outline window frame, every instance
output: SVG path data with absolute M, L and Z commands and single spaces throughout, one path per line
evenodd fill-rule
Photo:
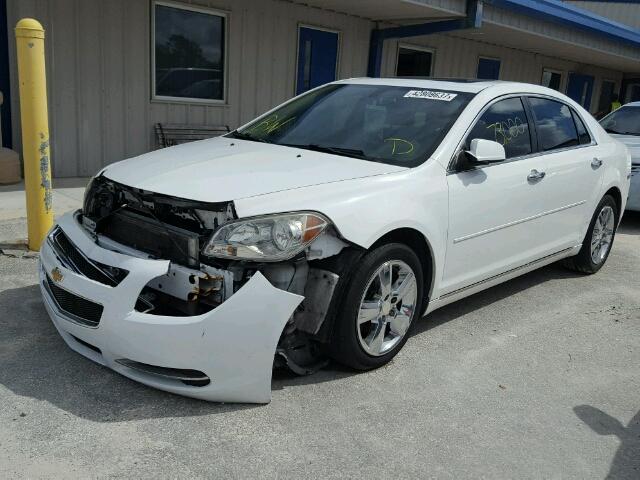
M 553 89 L 542 84 L 543 77 L 545 72 L 555 73 L 560 75 L 560 83 L 558 91 L 560 93 L 564 92 L 565 89 L 566 71 L 555 69 L 553 68 L 543 67 L 541 73 L 540 81 L 540 85 L 546 87 L 544 88 L 549 88 Z
M 412 44 L 399 42 L 397 43 L 395 64 L 394 73 L 394 77 L 399 78 L 397 73 L 400 53 L 400 49 L 412 50 L 414 51 L 430 53 L 431 55 L 430 70 L 430 74 L 427 78 L 434 78 L 434 68 L 436 51 L 434 48 Z
M 592 130 L 581 114 L 573 106 L 559 98 L 549 95 L 534 93 L 521 92 L 502 95 L 491 100 L 482 107 L 479 112 L 469 124 L 464 133 L 461 137 L 447 165 L 447 175 L 462 173 L 456 169 L 458 158 L 467 140 L 468 136 L 484 113 L 492 106 L 499 101 L 515 97 L 520 98 L 525 109 L 531 137 L 532 151 L 530 154 L 505 159 L 504 161 L 477 166 L 471 170 L 464 170 L 469 171 L 495 167 L 510 163 L 553 153 L 594 146 L 598 144 Z M 539 149 L 538 133 L 535 124 L 535 118 L 528 99 L 532 97 L 545 99 L 558 102 L 567 106 L 573 114 L 577 116 L 583 123 L 587 132 L 592 142 L 563 148 L 545 151 Z M 574 119 L 573 122 L 577 132 L 577 127 Z
M 151 5 L 150 59 L 151 79 L 151 103 L 158 103 L 183 104 L 193 104 L 215 106 L 223 106 L 228 105 L 228 73 L 229 29 L 229 20 L 230 16 L 229 12 L 207 7 L 196 6 L 189 4 L 180 3 L 168 0 L 152 0 Z M 156 6 L 162 6 L 221 17 L 224 19 L 224 26 L 223 39 L 224 43 L 223 60 L 223 75 L 222 73 L 223 86 L 222 91 L 223 95 L 223 99 L 208 99 L 185 97 L 179 97 L 160 95 L 156 95 L 156 47 L 155 43 L 156 37 Z

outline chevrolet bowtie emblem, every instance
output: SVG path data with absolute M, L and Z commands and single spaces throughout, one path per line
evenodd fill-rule
M 58 267 L 55 267 L 51 272 L 51 278 L 52 278 L 54 282 L 58 283 L 62 281 L 64 276 Z

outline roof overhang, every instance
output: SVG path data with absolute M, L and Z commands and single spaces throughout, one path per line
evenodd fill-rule
M 344 13 L 361 17 L 374 21 L 386 21 L 401 22 L 406 21 L 414 23 L 422 19 L 439 19 L 459 15 L 465 12 L 465 0 L 446 0 L 435 3 L 427 0 L 308 0 L 290 0 L 294 3 L 336 12 Z
M 376 39 L 407 37 L 406 32 L 414 32 L 416 36 L 446 32 L 459 37 L 509 47 L 538 54 L 628 72 L 640 72 L 640 31 L 566 2 L 555 0 L 484 0 L 484 14 L 480 25 L 462 21 L 469 18 L 470 2 L 464 0 L 335 0 L 290 0 L 294 3 L 354 15 L 378 22 L 372 38 L 372 48 L 380 49 Z M 373 51 L 369 61 L 380 64 Z
M 640 31 L 597 14 L 558 0 L 485 0 L 486 4 L 536 18 L 543 21 L 556 23 L 566 27 L 578 29 L 589 33 L 608 38 L 612 40 L 624 42 L 636 47 L 640 47 Z

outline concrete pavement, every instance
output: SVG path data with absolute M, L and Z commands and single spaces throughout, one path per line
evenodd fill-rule
M 24 242 L 27 236 L 26 225 L 26 204 L 24 188 L 24 183 L 8 185 L 0 185 L 0 244 L 19 244 Z M 81 177 L 69 178 L 53 179 L 53 207 L 55 215 L 60 215 L 70 210 L 74 210 L 81 207 L 85 187 L 89 179 Z
M 361 478 L 603 479 L 639 479 L 640 472 L 640 215 L 627 215 L 606 266 L 595 276 L 578 275 L 554 264 L 447 307 L 423 319 L 401 353 L 387 367 L 359 375 L 335 365 L 307 378 L 278 373 L 273 383 L 273 402 L 267 406 L 221 405 L 187 399 L 143 387 L 68 350 L 47 317 L 37 290 L 34 259 L 0 257 L 0 478 Z

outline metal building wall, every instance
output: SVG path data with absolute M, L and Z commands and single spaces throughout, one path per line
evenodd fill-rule
M 42 22 L 46 30 L 49 101 L 53 170 L 57 177 L 93 175 L 104 165 L 151 150 L 155 145 L 152 127 L 156 122 L 225 124 L 233 128 L 294 95 L 298 27 L 299 23 L 335 29 L 341 32 L 338 77 L 365 76 L 371 23 L 363 19 L 274 0 L 195 0 L 187 3 L 228 11 L 228 100 L 226 105 L 206 105 L 151 101 L 150 68 L 150 0 L 8 0 L 8 23 L 11 28 L 21 17 L 34 17 Z M 20 146 L 16 68 L 12 68 L 14 145 Z M 15 67 L 15 45 L 10 38 L 11 62 Z
M 618 22 L 640 29 L 640 4 L 629 2 L 617 2 L 613 1 L 609 2 L 597 1 L 567 1 L 571 4 L 577 7 L 585 9 L 606 17 Z
M 303 23 L 341 31 L 338 77 L 343 78 L 366 75 L 370 33 L 375 24 L 365 19 L 278 0 L 185 0 L 181 2 L 228 11 L 228 56 L 227 75 L 228 97 L 226 106 L 151 101 L 150 68 L 150 36 L 151 0 L 8 0 L 8 26 L 13 27 L 19 18 L 30 16 L 40 19 L 47 31 L 47 56 L 53 168 L 56 176 L 92 175 L 104 165 L 154 149 L 153 126 L 156 122 L 226 124 L 234 128 L 294 94 L 297 45 L 297 26 Z M 543 67 L 562 71 L 565 86 L 568 72 L 575 71 L 596 76 L 592 105 L 597 105 L 602 78 L 620 83 L 622 73 L 482 42 L 480 37 L 462 38 L 461 32 L 402 40 L 402 43 L 435 48 L 434 76 L 475 77 L 478 56 L 498 57 L 502 60 L 501 79 L 540 83 Z M 562 28 L 489 8 L 486 13 L 489 21 L 502 22 L 516 28 L 533 31 L 546 28 L 549 37 L 566 36 L 566 41 L 593 44 L 593 40 L 578 32 L 566 32 Z M 394 76 L 398 41 L 390 40 L 385 43 L 382 71 L 384 76 Z M 20 146 L 16 68 L 12 68 L 12 97 L 14 145 Z M 413 0 L 452 8 L 463 6 L 462 0 Z M 605 50 L 625 47 L 608 44 L 608 39 L 596 47 Z M 11 35 L 10 53 L 15 67 L 13 39 Z M 640 55 L 622 50 L 618 54 Z
M 475 78 L 479 56 L 501 59 L 500 79 L 538 84 L 541 82 L 543 67 L 563 72 L 562 91 L 566 88 L 568 72 L 577 72 L 594 76 L 595 82 L 592 98 L 592 110 L 597 107 L 601 83 L 603 79 L 616 81 L 619 88 L 623 73 L 614 71 L 515 49 L 457 37 L 455 33 L 409 38 L 401 41 L 391 40 L 385 42 L 382 70 L 384 76 L 394 76 L 399 44 L 433 49 L 435 53 L 432 74 L 437 77 Z

